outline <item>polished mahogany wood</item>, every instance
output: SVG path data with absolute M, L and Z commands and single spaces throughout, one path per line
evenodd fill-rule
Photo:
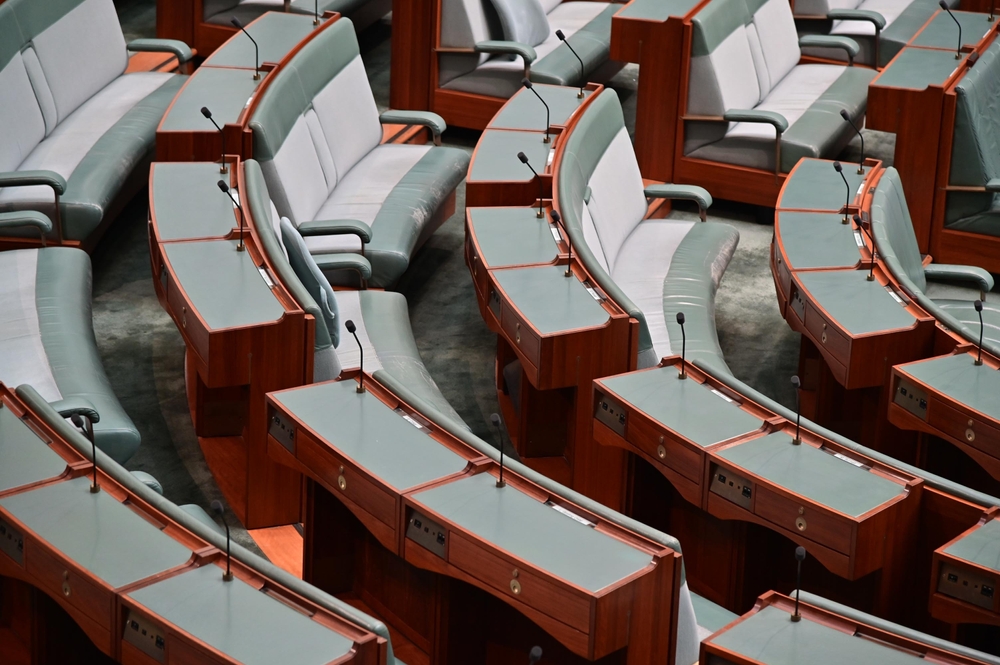
M 955 556 L 947 551 L 955 542 L 969 536 L 1000 516 L 1000 509 L 994 508 L 983 514 L 980 522 L 950 542 L 935 550 L 933 558 L 930 594 L 930 612 L 936 618 L 951 624 L 973 623 L 1000 626 L 1000 575 L 997 570 Z

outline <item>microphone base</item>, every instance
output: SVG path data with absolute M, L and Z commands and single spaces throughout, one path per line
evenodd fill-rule
M 796 436 L 798 437 L 793 438 L 791 443 L 793 444 L 791 445 L 801 445 L 802 441 L 800 437 Z
M 858 169 L 857 173 L 863 175 L 865 172 L 863 166 L 864 165 L 859 165 L 859 169 Z
M 955 57 L 955 59 L 961 59 L 962 55 L 961 56 L 961 52 L 956 52 Z
M 497 480 L 496 484 L 496 488 L 502 488 L 506 487 L 506 482 L 501 480 Z
M 689 377 L 688 376 L 685 371 L 684 373 L 683 371 L 679 373 L 677 378 L 680 380 L 685 380 Z
M 225 582 L 229 582 L 233 581 L 234 577 L 232 573 L 228 572 L 223 574 L 223 581 Z
M 312 25 L 317 26 L 320 24 L 320 20 L 317 18 L 315 18 Z
M 841 223 L 846 225 L 850 223 L 850 221 L 849 217 L 845 214 L 844 218 L 842 219 Z
M 241 242 L 236 246 L 236 251 L 241 252 L 245 251 L 245 245 Z
M 869 281 L 874 281 L 874 277 L 871 273 L 867 276 L 866 280 Z
M 219 173 L 223 174 L 227 174 L 228 173 L 228 169 L 227 165 L 224 161 L 220 167 Z
M 581 99 L 585 97 L 584 89 L 582 88 L 578 91 L 577 98 Z
M 566 277 L 572 277 L 573 275 L 571 268 L 568 267 L 565 272 L 564 275 Z
M 547 133 L 546 133 L 543 138 L 543 143 L 547 144 L 550 143 L 551 138 L 549 134 Z
M 799 622 L 801 619 L 801 615 L 797 614 L 794 614 L 790 615 L 790 621 L 793 622 Z
M 258 71 L 254 73 L 253 80 L 258 81 L 261 79 L 261 76 L 259 71 Z
M 101 492 L 101 489 L 99 485 L 95 483 L 90 486 L 90 493 L 92 494 L 96 494 Z
M 974 363 L 975 366 L 981 366 L 984 364 L 982 360 L 981 359 L 977 359 Z
M 364 386 L 360 384 L 359 385 L 356 389 L 356 393 L 363 393 L 367 392 Z
M 544 213 L 542 209 L 539 209 L 536 214 L 536 218 L 540 219 L 544 219 Z

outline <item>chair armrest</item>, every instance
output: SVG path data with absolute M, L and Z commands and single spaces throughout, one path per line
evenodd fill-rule
M 81 397 L 71 397 L 50 403 L 51 407 L 63 418 L 68 418 L 79 415 L 85 417 L 92 423 L 96 423 L 100 421 L 100 417 L 98 412 L 91 402 Z
M 870 10 L 850 9 L 835 9 L 828 12 L 827 17 L 834 20 L 846 20 L 867 21 L 873 23 L 877 31 L 883 30 L 886 25 L 886 19 L 878 12 Z
M 358 220 L 346 219 L 338 220 L 318 220 L 305 222 L 298 226 L 298 230 L 301 236 L 305 237 L 329 235 L 336 235 L 353 234 L 358 236 L 364 244 L 370 242 L 372 237 L 372 230 L 369 225 Z
M 940 280 L 969 281 L 977 283 L 983 293 L 991 291 L 994 285 L 994 281 L 991 274 L 980 267 L 963 265 L 936 264 L 932 263 L 924 267 L 924 274 L 926 278 L 933 281 Z
M 986 183 L 985 190 L 988 192 L 995 193 L 1000 192 L 1000 178 L 992 178 Z
M 37 228 L 42 236 L 49 234 L 53 228 L 51 220 L 45 214 L 35 211 L 25 210 L 5 213 L 0 213 L 0 230 L 29 226 Z
M 803 35 L 799 40 L 799 47 L 806 47 L 838 48 L 844 51 L 848 55 L 849 65 L 853 65 L 854 59 L 860 52 L 860 46 L 855 40 L 848 37 L 832 35 Z
M 389 110 L 380 114 L 380 123 L 385 124 L 418 125 L 428 128 L 432 135 L 435 145 L 440 145 L 440 137 L 447 128 L 446 122 L 440 115 L 427 111 L 405 110 Z
M 353 270 L 359 273 L 362 279 L 367 280 L 371 278 L 372 269 L 370 261 L 362 255 L 348 252 L 319 255 L 312 255 L 315 261 L 320 270 L 324 272 L 338 270 Z
M 511 54 L 519 56 L 524 60 L 526 66 L 533 62 L 537 59 L 537 54 L 533 47 L 523 43 L 511 41 L 495 40 L 487 40 L 475 44 L 474 50 L 479 53 L 494 54 Z
M 778 133 L 782 133 L 788 129 L 788 122 L 786 118 L 777 112 L 762 110 L 748 110 L 737 109 L 726 111 L 722 117 L 727 121 L 738 122 L 764 123 L 773 125 Z
M 132 41 L 127 44 L 127 50 L 131 52 L 158 52 L 171 53 L 177 57 L 179 64 L 184 64 L 191 60 L 193 56 L 192 49 L 183 41 L 168 39 L 140 38 Z
M 705 211 L 712 205 L 713 201 L 711 194 L 708 191 L 701 187 L 691 185 L 669 184 L 657 184 L 648 186 L 644 189 L 644 193 L 647 198 L 678 200 L 690 200 L 696 202 L 701 211 Z
M 0 188 L 18 186 L 30 186 L 45 185 L 50 187 L 58 194 L 63 194 L 67 186 L 66 180 L 59 174 L 53 171 L 45 170 L 26 170 L 24 171 L 17 171 L 0 173 Z

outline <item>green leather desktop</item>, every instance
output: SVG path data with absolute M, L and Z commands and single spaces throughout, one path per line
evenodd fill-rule
M 913 48 L 903 49 L 872 83 L 872 86 L 921 90 L 933 85 L 942 86 L 961 63 L 961 59 L 956 59 L 953 51 Z M 955 37 L 957 45 L 957 33 Z
M 1000 402 L 997 398 L 1000 393 L 1000 372 L 987 365 L 975 365 L 975 350 L 971 352 L 945 356 L 907 364 L 900 366 L 907 374 L 931 387 L 935 391 L 948 397 L 995 420 L 1000 420 Z
M 259 63 L 278 63 L 297 45 L 317 28 L 313 24 L 313 17 L 308 15 L 270 11 L 245 26 L 246 30 L 259 46 Z M 255 44 L 243 34 L 238 34 L 214 51 L 202 64 L 202 67 L 217 67 L 251 69 L 255 68 Z
M 5 407 L 0 401 L 0 493 L 19 487 L 60 476 L 66 469 L 67 463 L 40 439 L 11 409 Z
M 825 271 L 800 273 L 797 278 L 815 303 L 823 308 L 832 320 L 836 322 L 852 335 L 856 336 L 897 329 L 908 328 L 916 322 L 916 318 L 905 309 L 904 305 L 889 294 L 884 286 L 877 281 L 867 281 L 868 272 L 861 270 L 844 271 Z
M 954 52 L 958 46 L 958 31 L 960 25 L 962 40 L 962 46 L 969 45 L 975 46 L 994 27 L 995 23 L 990 21 L 987 14 L 975 12 L 953 10 L 950 17 L 947 12 L 939 11 L 921 31 L 909 42 L 909 46 L 947 50 Z
M 575 276 L 565 277 L 565 266 L 544 266 L 519 269 L 495 271 L 495 278 L 505 297 L 538 332 L 543 335 L 603 325 L 609 318 L 608 313 Z
M 253 70 L 226 68 L 203 68 L 197 74 L 190 77 L 174 99 L 173 103 L 161 121 L 158 132 L 212 132 L 216 131 L 210 120 L 203 116 L 200 109 L 206 107 L 210 109 L 216 122 L 221 126 L 236 123 L 264 78 L 254 81 Z M 227 151 L 236 152 L 239 146 L 227 144 Z
M 157 238 L 160 242 L 224 237 L 240 223 L 232 202 L 217 186 L 219 179 L 230 183 L 230 173 L 220 173 L 220 163 L 202 162 L 177 162 L 173 163 L 157 163 L 152 166 L 150 177 L 150 214 L 154 221 Z M 240 194 L 233 190 L 234 197 Z M 228 171 L 234 167 L 230 163 Z
M 586 90 L 582 98 L 578 96 L 579 88 L 542 84 L 538 83 L 533 88 L 549 107 L 549 126 L 546 128 L 546 108 L 534 93 L 523 88 L 513 96 L 492 119 L 486 129 L 521 130 L 544 132 L 552 127 L 564 126 L 574 113 L 586 102 L 588 97 L 595 93 L 591 90 Z
M 835 171 L 831 161 L 815 159 L 804 159 L 799 162 L 786 179 L 784 187 L 776 205 L 781 210 L 836 211 L 842 210 L 849 196 L 852 206 L 859 193 L 859 187 L 867 176 L 868 169 L 864 175 L 857 173 L 858 163 L 842 162 L 844 177 L 848 180 L 849 187 L 845 185 L 840 175 Z
M 543 143 L 543 133 L 534 131 L 485 130 L 481 136 L 466 179 L 471 182 L 527 182 L 533 180 L 534 176 L 526 165 L 519 161 L 518 152 L 524 152 L 535 171 L 541 174 L 545 171 L 553 143 Z
M 859 263 L 861 258 L 859 251 L 862 232 L 855 230 L 851 224 L 842 224 L 843 215 L 829 212 L 819 213 L 779 211 L 777 215 L 776 235 L 780 238 L 789 270 L 801 270 L 856 267 Z
M 470 232 L 479 248 L 479 256 L 486 268 L 495 268 L 550 263 L 556 259 L 559 251 L 552 233 L 553 227 L 547 218 L 537 218 L 537 207 L 518 207 L 499 208 L 472 208 L 468 210 Z

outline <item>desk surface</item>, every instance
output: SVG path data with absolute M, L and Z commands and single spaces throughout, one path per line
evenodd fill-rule
M 66 470 L 67 463 L 21 421 L 10 408 L 0 405 L 0 492 L 59 476 Z
M 506 552 L 572 584 L 594 593 L 647 567 L 652 561 L 651 555 L 586 525 L 523 493 L 512 486 L 497 489 L 495 476 L 483 472 L 413 494 L 413 499 L 448 520 Z
M 798 272 L 797 278 L 804 288 L 808 290 L 814 302 L 828 313 L 830 318 L 854 336 L 911 327 L 917 319 L 876 280 L 867 281 L 868 270 L 845 270 L 841 271 Z
M 83 477 L 45 486 L 0 500 L 0 506 L 25 525 L 29 530 L 61 552 L 69 559 L 113 588 L 118 588 L 184 564 L 192 557 L 192 552 L 106 492 L 90 493 L 90 478 Z
M 272 398 L 350 460 L 399 491 L 405 490 L 462 471 L 467 465 L 466 460 L 429 436 L 427 430 L 417 428 L 369 392 L 357 394 L 355 381 L 342 381 L 315 385 L 273 394 Z
M 269 288 L 247 252 L 236 252 L 237 241 L 214 240 L 199 242 L 171 243 L 163 245 L 163 251 L 192 306 L 202 317 L 210 329 L 216 330 L 274 322 L 283 316 L 284 308 Z
M 542 174 L 545 169 L 553 143 L 544 143 L 542 134 L 535 132 L 500 130 L 487 130 L 482 133 L 476 149 L 467 179 L 471 181 L 494 182 L 498 181 L 511 182 L 529 182 L 535 178 L 528 166 L 520 162 L 517 156 L 519 152 L 524 152 L 535 171 Z
M 946 554 L 993 570 L 1000 571 L 1000 520 L 994 519 L 973 530 L 967 535 L 953 543 L 944 550 Z
M 950 15 L 943 11 L 938 11 L 927 26 L 911 40 L 909 45 L 927 48 L 935 48 L 949 50 L 953 53 L 958 46 L 958 28 Z M 981 13 L 953 10 L 952 13 L 961 26 L 961 32 L 963 45 L 976 46 L 995 24 L 989 21 L 987 14 Z
M 678 367 L 671 366 L 646 371 L 634 372 L 600 380 L 602 384 L 633 406 L 671 430 L 702 447 L 708 446 L 756 431 L 761 427 L 762 421 L 741 409 L 738 405 L 717 393 L 711 387 L 691 379 L 683 380 L 678 379 Z
M 237 122 L 242 111 L 246 107 L 261 81 L 254 81 L 252 70 L 225 68 L 209 68 L 201 67 L 193 74 L 175 98 L 160 126 L 160 131 L 179 131 L 212 132 L 217 131 L 211 122 L 200 113 L 201 107 L 208 107 L 219 125 Z
M 842 209 L 847 199 L 848 190 L 839 174 L 835 171 L 832 161 L 813 159 L 802 159 L 787 177 L 782 196 L 775 207 L 786 210 L 838 211 Z M 866 168 L 864 175 L 857 173 L 858 163 L 842 162 L 843 172 L 850 186 L 850 194 L 852 203 L 859 191 L 861 184 L 870 172 L 870 167 Z
M 609 320 L 609 315 L 576 276 L 566 277 L 564 266 L 545 266 L 497 271 L 493 273 L 497 282 L 510 302 L 541 335 L 600 326 Z
M 858 517 L 906 492 L 904 487 L 804 442 L 793 446 L 791 436 L 783 432 L 775 433 L 726 448 L 716 453 L 723 459 L 747 471 L 827 507 L 853 517 Z
M 857 233 L 851 224 L 842 224 L 843 215 L 835 213 L 778 212 L 778 230 L 788 266 L 791 270 L 849 267 L 857 265 L 861 259 Z
M 238 225 L 238 219 L 234 214 L 234 206 L 227 196 L 218 189 L 217 182 L 222 179 L 229 183 L 230 173 L 222 174 L 218 163 L 197 162 L 155 163 L 152 168 L 152 188 L 151 199 L 156 222 L 157 234 L 159 241 L 165 241 L 220 237 L 227 235 L 231 229 Z
M 870 85 L 874 86 L 921 90 L 933 85 L 942 86 L 963 60 L 954 58 L 954 51 L 907 47 L 903 49 Z M 957 33 L 954 41 L 957 45 Z
M 259 47 L 260 62 L 278 63 L 287 53 L 316 29 L 311 15 L 270 11 L 245 26 L 248 33 L 256 40 Z M 203 62 L 202 67 L 232 67 L 254 70 L 256 61 L 254 43 L 240 32 L 215 51 Z
M 974 352 L 940 357 L 907 364 L 898 368 L 942 394 L 996 420 L 1000 420 L 1000 372 L 986 365 L 976 366 L 974 362 L 976 357 Z
M 479 247 L 483 263 L 489 268 L 550 263 L 556 259 L 558 250 L 552 231 L 553 227 L 546 218 L 537 218 L 537 208 L 512 207 L 508 208 L 469 208 L 470 224 Z
M 878 663 L 882 665 L 919 665 L 927 662 L 924 658 L 817 623 L 804 616 L 800 622 L 790 622 L 789 613 L 772 606 L 768 606 L 748 617 L 725 632 L 710 639 L 708 643 L 736 652 L 745 657 L 769 665 L 800 665 L 804 663 L 815 665 L 856 665 L 860 663 Z
M 664 21 L 671 17 L 683 17 L 697 4 L 699 0 L 634 0 L 619 11 L 615 16 L 631 19 L 655 21 Z
M 345 636 L 325 627 L 237 578 L 227 583 L 222 580 L 223 569 L 214 565 L 206 565 L 129 593 L 127 597 L 234 660 L 247 665 L 268 665 L 292 662 L 303 665 L 323 665 L 339 659 L 351 650 L 353 642 Z
M 531 91 L 521 88 L 501 109 L 488 125 L 488 129 L 500 129 L 545 131 L 546 110 L 542 103 Z M 594 92 L 586 90 L 583 98 L 578 97 L 579 88 L 541 84 L 534 84 L 533 88 L 548 104 L 550 112 L 550 126 L 564 125 L 572 115 Z

